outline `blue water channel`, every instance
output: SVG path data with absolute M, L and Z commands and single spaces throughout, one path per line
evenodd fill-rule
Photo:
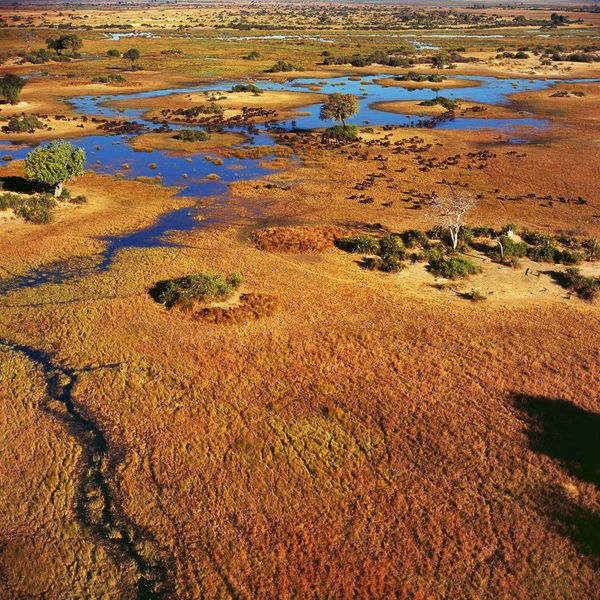
M 173 156 L 164 151 L 138 152 L 129 143 L 133 135 L 111 136 L 91 135 L 73 140 L 75 144 L 85 149 L 88 169 L 113 175 L 118 172 L 124 178 L 161 176 L 163 185 L 183 188 L 176 195 L 200 199 L 217 198 L 216 206 L 222 206 L 228 197 L 228 184 L 237 180 L 259 179 L 274 172 L 260 166 L 264 159 L 222 157 L 223 165 L 215 166 L 208 158 L 211 153 L 201 153 L 190 156 Z M 373 106 L 380 102 L 399 100 L 426 100 L 435 97 L 435 91 L 429 88 L 412 90 L 390 84 L 393 76 L 363 76 L 359 81 L 345 77 L 323 80 L 315 78 L 296 78 L 283 81 L 259 80 L 254 82 L 264 90 L 308 91 L 307 86 L 318 86 L 321 95 L 335 92 L 352 93 L 360 99 L 360 112 L 348 122 L 356 124 L 407 126 L 418 121 L 419 117 L 384 112 Z M 123 248 L 148 248 L 173 244 L 168 233 L 176 231 L 189 231 L 214 223 L 211 213 L 215 205 L 204 207 L 198 204 L 191 208 L 180 209 L 166 214 L 150 227 L 120 236 L 105 238 L 106 245 L 94 268 L 101 271 L 109 267 L 116 253 Z M 111 101 L 168 96 L 175 93 L 200 93 L 204 91 L 230 90 L 239 80 L 221 80 L 210 84 L 176 89 L 158 90 L 131 94 L 75 97 L 69 100 L 77 113 L 134 120 L 152 130 L 158 126 L 144 118 L 144 109 L 119 110 L 111 106 Z M 490 77 L 455 77 L 465 81 L 465 87 L 443 90 L 443 96 L 488 104 L 505 104 L 510 94 L 549 88 L 555 80 L 502 79 Z M 517 119 L 458 118 L 438 124 L 443 129 L 473 129 L 490 128 L 501 133 L 521 135 L 514 128 L 523 126 L 538 129 L 546 127 L 548 122 L 530 116 Z M 78 269 L 58 267 L 55 274 L 52 265 L 31 273 L 24 278 L 4 279 L 0 281 L 0 292 L 52 281 L 69 280 L 77 276 Z M 309 130 L 327 125 L 318 119 L 320 104 L 309 104 L 295 120 L 277 122 L 277 128 Z M 269 134 L 269 127 L 263 126 L 242 145 L 273 146 L 275 142 Z M 25 158 L 31 147 L 14 145 L 8 150 L 2 150 L 1 155 L 9 154 L 15 159 Z M 237 127 L 230 130 L 244 132 L 245 128 Z M 206 177 L 210 175 L 218 175 L 218 180 Z M 574 84 L 592 79 L 570 81 Z M 174 130 L 183 126 L 173 125 Z

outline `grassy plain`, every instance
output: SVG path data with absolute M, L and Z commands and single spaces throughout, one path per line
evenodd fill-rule
M 163 186 L 88 173 L 68 186 L 72 194 L 86 194 L 87 205 L 61 205 L 48 225 L 33 225 L 14 219 L 0 223 L 0 284 L 57 261 L 90 265 L 78 277 L 10 291 L 0 297 L 0 597 L 123 597 L 206 598 L 592 599 L 600 596 L 599 553 L 598 407 L 600 327 L 598 305 L 567 294 L 555 281 L 562 266 L 524 261 L 519 269 L 493 263 L 475 248 L 467 251 L 484 269 L 461 287 L 441 285 L 421 262 L 395 275 L 369 271 L 331 242 L 334 231 L 395 232 L 434 224 L 428 198 L 467 189 L 479 197 L 468 223 L 500 227 L 511 222 L 537 230 L 600 237 L 598 83 L 561 83 L 548 90 L 513 95 L 503 107 L 490 106 L 483 116 L 518 117 L 524 110 L 549 121 L 547 129 L 514 132 L 371 128 L 354 146 L 326 145 L 318 134 L 278 135 L 277 170 L 261 179 L 231 183 L 226 200 L 205 203 L 197 230 L 168 236 L 180 246 L 120 249 L 107 270 L 93 269 L 102 259 L 103 237 L 147 227 L 163 213 L 196 203 Z M 130 84 L 109 93 L 175 88 L 200 79 L 210 61 L 160 54 L 179 46 L 186 53 L 229 53 L 232 43 L 216 40 L 220 13 L 229 25 L 240 9 L 131 8 L 89 11 L 88 24 L 151 22 L 173 32 L 174 38 L 123 39 L 118 47 L 140 46 L 144 65 L 156 70 L 126 74 Z M 158 282 L 204 271 L 244 274 L 244 291 L 277 297 L 279 308 L 272 315 L 239 325 L 212 325 L 155 303 L 148 291 Z M 278 58 L 292 58 L 325 78 L 333 73 L 405 72 L 394 68 L 317 67 L 323 42 L 236 41 L 240 58 L 210 68 L 215 75 L 258 75 Z M 88 81 L 110 61 L 84 59 L 42 66 L 73 77 L 51 86 L 44 77 L 32 79 L 23 91 L 23 110 L 71 113 L 60 97 L 103 92 Z M 483 50 L 487 63 L 458 66 L 458 74 L 526 73 L 532 66 L 493 60 L 499 42 L 466 35 L 455 43 Z M 306 237 L 318 252 L 281 253 L 257 248 L 253 234 L 267 227 L 293 227 L 293 239 Z M 242 96 L 235 108 L 252 99 L 261 107 L 293 110 L 305 105 L 304 94 Z M 375 34 L 366 41 L 343 29 L 336 12 L 329 33 L 348 37 L 343 53 L 390 44 Z M 149 133 L 134 138 L 133 145 L 180 151 L 171 134 Z M 280 18 L 282 26 L 301 8 L 248 8 L 259 19 Z M 199 18 L 209 41 L 181 37 L 174 27 Z M 85 31 L 85 52 L 104 54 L 115 42 Z M 95 429 L 86 435 L 65 408 L 65 393 Z M 209 148 L 229 146 L 237 142 L 230 134 L 215 134 Z M 22 176 L 22 163 L 0 167 L 1 178 Z M 13 48 L 21 33 L 10 26 L 0 45 Z M 33 10 L 33 24 L 67 18 Z M 489 300 L 471 303 L 461 293 L 474 287 Z M 256 47 L 264 54 L 257 65 L 240 57 Z M 306 7 L 307 26 L 315 27 L 319 7 Z M 584 97 L 550 97 L 559 90 L 583 90 Z M 203 100 L 169 96 L 170 108 Z M 416 114 L 415 105 L 398 103 L 385 109 Z M 599 72 L 596 62 L 561 74 Z M 270 160 L 268 151 L 252 148 L 240 152 Z M 369 9 L 359 5 L 360 23 L 368 26 Z M 598 275 L 599 263 L 585 263 L 585 274 Z M 100 451 L 95 430 L 107 439 L 106 451 Z M 10 69 L 23 73 L 40 67 L 17 65 Z M 155 108 L 145 99 L 127 107 Z M 573 12 L 588 22 L 598 16 Z M 516 135 L 527 143 L 507 144 Z M 288 160 L 292 149 L 303 161 Z

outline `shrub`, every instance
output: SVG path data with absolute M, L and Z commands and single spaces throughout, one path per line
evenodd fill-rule
M 173 137 L 179 140 L 192 142 L 201 141 L 207 141 L 211 139 L 211 136 L 206 131 L 200 130 L 185 129 L 180 132 Z
M 600 260 L 600 241 L 595 238 L 588 238 L 582 242 L 582 247 L 584 248 L 586 255 L 586 259 L 590 261 L 595 261 Z
M 498 239 L 502 245 L 504 253 L 502 257 L 506 260 L 515 257 L 523 257 L 527 255 L 529 248 L 527 244 L 523 242 L 518 242 L 508 235 L 503 235 Z M 491 253 L 494 259 L 500 260 L 502 256 L 499 246 L 496 246 Z
M 325 130 L 325 136 L 331 138 L 338 140 L 353 140 L 357 138 L 358 132 L 358 126 L 351 124 L 346 126 L 340 125 L 336 125 Z
M 232 273 L 224 280 L 220 275 L 208 272 L 200 272 L 159 284 L 153 290 L 158 301 L 165 304 L 169 308 L 175 307 L 185 310 L 191 309 L 198 304 L 227 299 L 240 286 L 243 281 L 239 273 Z
M 53 195 L 45 194 L 47 195 L 24 198 L 19 206 L 15 208 L 15 212 L 16 216 L 20 217 L 30 222 L 37 224 L 41 224 L 49 222 L 52 216 L 51 212 L 55 205 L 55 201 Z
M 464 297 L 471 300 L 471 301 L 478 302 L 487 300 L 487 297 L 482 293 L 478 290 L 474 289 L 471 289 L 471 291 L 464 294 Z
M 107 52 L 107 56 L 110 57 L 120 57 L 121 55 L 120 51 L 117 49 L 109 49 Z
M 373 254 L 378 254 L 380 250 L 380 245 L 378 240 L 373 237 L 366 234 L 360 234 L 353 236 L 339 239 L 337 242 L 338 247 L 350 253 Z
M 253 84 L 236 84 L 231 88 L 231 92 L 250 92 L 256 95 L 260 95 L 264 91 L 257 86 Z
M 430 259 L 429 262 L 431 269 L 436 275 L 449 279 L 464 279 L 470 276 L 481 272 L 481 267 L 477 266 L 466 259 L 461 257 L 449 256 L 451 257 L 443 257 L 440 259 Z
M 70 203 L 79 205 L 87 203 L 87 197 L 84 195 L 79 195 L 75 197 L 70 199 Z
M 395 234 L 388 234 L 379 240 L 380 252 L 379 252 L 382 257 L 387 256 L 394 256 L 401 260 L 405 258 L 406 254 L 406 249 L 400 236 Z
M 592 300 L 597 296 L 600 291 L 600 278 L 587 277 L 581 274 L 581 270 L 575 267 L 567 267 L 564 273 L 561 274 L 560 279 L 563 286 L 575 292 L 582 298 L 588 300 Z
M 426 233 L 421 230 L 410 229 L 405 231 L 401 234 L 405 247 L 410 248 L 420 247 L 426 249 L 429 244 L 429 240 Z
M 267 73 L 289 72 L 296 70 L 304 70 L 296 67 L 292 63 L 282 60 L 278 60 L 272 67 L 266 70 Z
M 44 125 L 37 117 L 30 115 L 26 115 L 20 120 L 16 117 L 12 117 L 9 121 L 5 128 L 8 132 L 25 132 L 37 129 L 41 129 Z
M 537 262 L 542 262 L 555 263 L 559 262 L 560 256 L 560 251 L 554 246 L 550 244 L 544 244 L 542 245 L 536 246 L 528 248 L 527 253 L 528 258 Z
M 385 254 L 381 256 L 381 264 L 379 269 L 385 272 L 393 273 L 398 272 L 405 269 L 406 267 L 405 263 L 403 263 L 400 257 L 397 254 L 394 253 L 390 254 Z
M 569 250 L 564 250 L 557 253 L 557 258 L 559 263 L 566 265 L 576 265 L 582 263 L 585 259 L 585 255 L 581 252 Z
M 522 239 L 527 243 L 531 245 L 536 246 L 550 243 L 551 237 L 548 233 L 540 231 L 533 231 L 525 230 L 521 235 Z
M 473 237 L 492 238 L 495 234 L 494 228 L 487 226 L 480 226 L 472 228 Z

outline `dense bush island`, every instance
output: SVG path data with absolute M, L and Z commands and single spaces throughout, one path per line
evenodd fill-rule
M 103 83 L 108 83 L 123 84 L 127 82 L 127 79 L 123 76 L 119 74 L 110 74 L 107 76 L 103 76 L 92 78 L 92 82 Z
M 353 140 L 357 138 L 358 132 L 358 126 L 351 124 L 346 126 L 340 125 L 336 125 L 332 127 L 327 128 L 324 133 L 326 137 L 342 141 L 346 140 Z
M 12 117 L 4 128 L 8 132 L 25 132 L 43 128 L 44 124 L 36 117 L 31 115 L 26 115 L 20 120 L 16 117 Z
M 238 287 L 242 284 L 243 280 L 239 273 L 232 273 L 223 279 L 220 275 L 208 272 L 201 272 L 158 284 L 151 292 L 159 302 L 164 303 L 169 309 L 174 307 L 184 310 L 192 310 L 196 305 L 228 299 Z
M 256 95 L 260 95 L 264 91 L 257 86 L 253 84 L 236 84 L 231 88 L 231 92 L 250 92 Z
M 189 142 L 201 142 L 210 140 L 211 136 L 206 131 L 200 130 L 185 129 L 180 132 L 174 136 L 176 139 Z
M 439 276 L 449 279 L 464 279 L 470 276 L 481 272 L 481 268 L 464 258 L 455 256 L 446 256 L 438 258 L 429 258 L 429 264 L 433 273 Z
M 296 67 L 291 63 L 283 60 L 279 60 L 270 68 L 264 72 L 270 73 L 287 72 L 296 71 L 301 71 L 305 70 L 301 67 Z

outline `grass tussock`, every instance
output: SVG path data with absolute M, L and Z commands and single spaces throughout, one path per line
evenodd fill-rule
M 336 241 L 342 238 L 346 232 L 343 228 L 330 226 L 316 227 L 303 226 L 299 227 L 286 227 L 270 228 L 256 231 L 251 235 L 251 240 L 258 249 L 270 252 L 283 253 L 305 253 L 322 252 L 333 249 Z
M 227 307 L 205 307 L 197 311 L 193 315 L 193 320 L 220 325 L 223 324 L 232 325 L 241 324 L 246 322 L 258 320 L 264 317 L 272 316 L 279 306 L 279 300 L 277 296 L 257 293 L 245 293 L 240 296 L 240 301 L 238 305 Z

